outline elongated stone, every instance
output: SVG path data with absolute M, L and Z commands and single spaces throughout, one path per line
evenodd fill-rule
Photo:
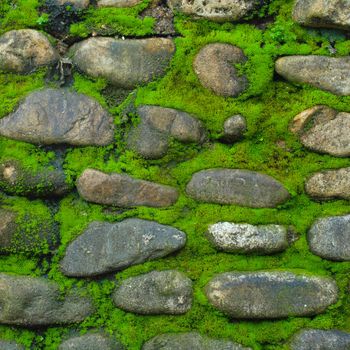
M 115 341 L 108 335 L 104 333 L 100 332 L 98 333 L 88 333 L 81 336 L 75 336 L 70 338 L 66 340 L 59 346 L 58 350 L 125 350 L 121 343 Z

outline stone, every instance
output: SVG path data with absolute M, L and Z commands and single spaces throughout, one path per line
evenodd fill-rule
M 100 7 L 115 7 L 119 8 L 124 7 L 132 7 L 142 3 L 142 0 L 98 0 L 97 2 L 97 6 Z
M 220 222 L 210 226 L 206 235 L 211 243 L 219 250 L 227 252 L 247 254 L 251 253 L 266 254 L 271 254 L 281 252 L 288 248 L 290 244 L 295 238 L 290 233 L 287 228 L 281 225 L 262 225 L 256 226 L 248 224 L 239 224 L 227 222 Z
M 24 346 L 13 341 L 0 340 L 0 349 L 3 350 L 25 350 L 25 348 Z
M 241 115 L 235 115 L 225 120 L 224 125 L 224 133 L 221 139 L 221 141 L 228 143 L 232 143 L 237 141 L 243 138 L 243 134 L 246 132 L 247 128 L 247 123 L 245 118 Z
M 113 142 L 114 136 L 114 131 L 113 120 L 106 110 L 96 101 L 84 95 L 69 91 L 68 89 L 44 89 L 32 93 L 26 97 L 24 101 L 20 104 L 16 111 L 5 117 L 0 120 L 0 135 L 17 140 L 24 141 L 39 145 L 65 144 L 81 146 L 98 146 L 107 145 Z
M 65 5 L 73 5 L 75 8 L 80 9 L 87 9 L 90 4 L 90 0 L 54 0 L 54 3 L 60 6 Z
M 306 193 L 313 198 L 317 200 L 342 199 L 350 200 L 350 167 L 333 170 L 329 170 L 316 173 L 309 178 L 306 182 L 305 187 Z
M 148 341 L 143 345 L 142 350 L 251 350 L 253 349 L 244 347 L 239 344 L 226 340 L 213 339 L 203 336 L 196 332 L 192 332 L 190 333 L 162 334 L 157 336 L 153 338 Z
M 71 49 L 69 54 L 72 58 L 73 63 L 83 72 L 93 77 L 102 77 L 120 88 L 132 89 L 140 85 L 146 84 L 164 75 L 166 70 L 175 51 L 175 46 L 172 39 L 162 38 L 136 39 L 130 39 L 126 40 L 103 37 L 90 38 L 74 45 Z
M 240 319 L 270 319 L 291 317 L 310 316 L 316 315 L 325 311 L 327 307 L 335 303 L 338 297 L 338 289 L 336 284 L 332 279 L 321 277 L 305 275 L 298 275 L 288 272 L 228 272 L 217 275 L 209 282 L 205 288 L 205 292 L 210 303 L 216 308 L 222 312 L 233 318 Z
M 17 276 L 1 273 L 0 276 L 0 323 L 4 324 L 31 327 L 50 325 L 68 324 L 82 321 L 94 311 L 90 299 L 85 297 L 81 297 L 77 291 L 67 295 L 62 299 L 58 285 L 43 278 L 23 276 Z
M 57 62 L 60 57 L 45 35 L 38 31 L 30 29 L 21 29 L 19 30 L 12 30 L 0 36 L 0 70 L 18 73 L 27 73 L 40 67 L 43 66 L 51 65 Z
M 340 96 L 346 96 L 350 95 L 350 76 L 349 72 L 350 68 L 350 56 L 342 57 L 332 57 L 313 55 L 308 55 L 306 56 L 289 56 L 280 58 L 276 61 L 275 68 L 278 74 L 279 74 L 286 79 L 294 83 L 303 83 L 311 85 L 319 89 L 327 91 Z
M 12 240 L 17 230 L 18 226 L 16 222 L 17 216 L 15 212 L 5 209 L 0 208 L 0 254 L 2 251 L 2 253 L 6 250 L 11 248 L 12 244 Z
M 343 216 L 336 216 L 317 219 L 308 232 L 308 236 L 307 236 L 310 249 L 314 254 L 326 259 L 338 261 L 350 261 L 350 215 Z
M 293 19 L 297 22 L 303 25 L 312 27 L 331 28 L 341 29 L 346 30 L 350 30 L 350 8 L 347 0 L 297 0 L 294 6 L 293 13 Z
M 117 223 L 99 222 L 92 222 L 88 227 L 81 235 L 68 245 L 65 255 L 61 263 L 61 270 L 66 276 L 82 277 L 94 276 L 125 269 L 130 266 L 143 263 L 143 262 L 164 257 L 183 248 L 186 242 L 186 234 L 172 227 L 159 224 L 157 222 L 144 220 L 135 219 L 127 219 Z
M 146 159 L 158 159 L 162 157 L 166 154 L 171 137 L 181 142 L 188 143 L 202 143 L 205 138 L 205 131 L 201 122 L 194 117 L 185 112 L 179 111 L 175 109 L 167 108 L 156 106 L 142 105 L 137 108 L 137 112 L 141 119 L 140 124 L 131 131 L 128 138 L 128 146 Z
M 269 176 L 248 170 L 232 169 L 210 169 L 200 171 L 194 174 L 187 186 L 186 191 L 189 196 L 199 201 L 212 203 L 237 205 L 255 208 L 261 208 L 268 207 L 273 208 L 289 199 L 290 195 L 283 185 L 273 178 Z
M 240 63 L 244 63 L 247 59 L 243 52 L 240 48 L 229 44 L 219 43 L 212 43 L 203 47 L 196 56 L 193 65 L 194 70 L 203 86 L 220 96 L 235 97 L 242 93 L 248 87 L 248 81 L 245 76 L 239 75 L 234 65 Z
M 129 278 L 121 282 L 121 283 L 114 292 L 112 296 L 115 306 L 128 312 L 147 315 L 158 315 L 165 314 L 176 315 L 183 314 L 190 310 L 192 303 L 192 281 L 182 273 L 175 270 L 168 270 L 164 271 L 154 271 L 138 276 Z
M 306 110 L 297 115 L 294 119 L 290 130 L 298 135 L 303 145 L 309 149 L 320 153 L 324 153 L 339 157 L 350 157 L 350 113 L 343 112 L 339 113 L 335 110 L 326 106 L 319 105 Z
M 133 207 L 138 206 L 161 207 L 165 207 L 173 205 L 178 199 L 178 192 L 175 188 L 143 180 L 135 179 L 127 175 L 115 173 L 108 174 L 92 169 L 86 169 L 77 181 L 77 188 L 79 193 L 85 200 L 99 204 L 112 205 L 120 207 Z
M 118 350 L 122 350 L 125 348 L 119 342 L 115 341 L 108 335 L 104 333 L 100 332 L 101 333 L 87 333 L 81 336 L 72 337 L 66 340 L 59 346 L 58 350 Z

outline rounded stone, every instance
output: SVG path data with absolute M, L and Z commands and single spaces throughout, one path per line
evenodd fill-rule
M 24 345 L 21 345 L 13 341 L 0 340 L 0 349 L 3 350 L 25 350 L 25 349 Z
M 54 4 L 55 3 L 60 6 L 65 5 L 73 5 L 75 8 L 80 9 L 87 9 L 90 4 L 90 0 L 54 0 Z
M 97 2 L 97 6 L 100 7 L 114 7 L 118 8 L 127 7 L 132 7 L 142 3 L 142 0 L 98 0 Z
M 247 129 L 247 123 L 245 118 L 241 115 L 235 115 L 225 120 L 224 125 L 224 133 L 221 139 L 223 141 L 228 143 L 232 143 L 241 139 L 246 131 Z

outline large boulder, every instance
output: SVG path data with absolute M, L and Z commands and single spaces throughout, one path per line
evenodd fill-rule
M 25 349 L 24 345 L 21 345 L 13 341 L 0 340 L 0 349 L 3 350 L 25 350 Z
M 126 7 L 130 7 L 135 6 L 143 2 L 141 1 L 143 0 L 98 0 L 97 2 L 97 6 L 100 7 L 115 7 L 119 8 Z

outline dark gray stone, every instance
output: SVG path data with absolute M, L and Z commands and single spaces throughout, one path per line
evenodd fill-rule
M 223 142 L 232 143 L 241 139 L 246 131 L 247 129 L 247 123 L 245 118 L 241 115 L 234 115 L 226 120 L 224 123 L 224 133 L 221 139 Z
M 13 341 L 10 341 L 0 340 L 0 349 L 3 350 L 25 350 L 25 348 L 24 346 L 17 343 Z

